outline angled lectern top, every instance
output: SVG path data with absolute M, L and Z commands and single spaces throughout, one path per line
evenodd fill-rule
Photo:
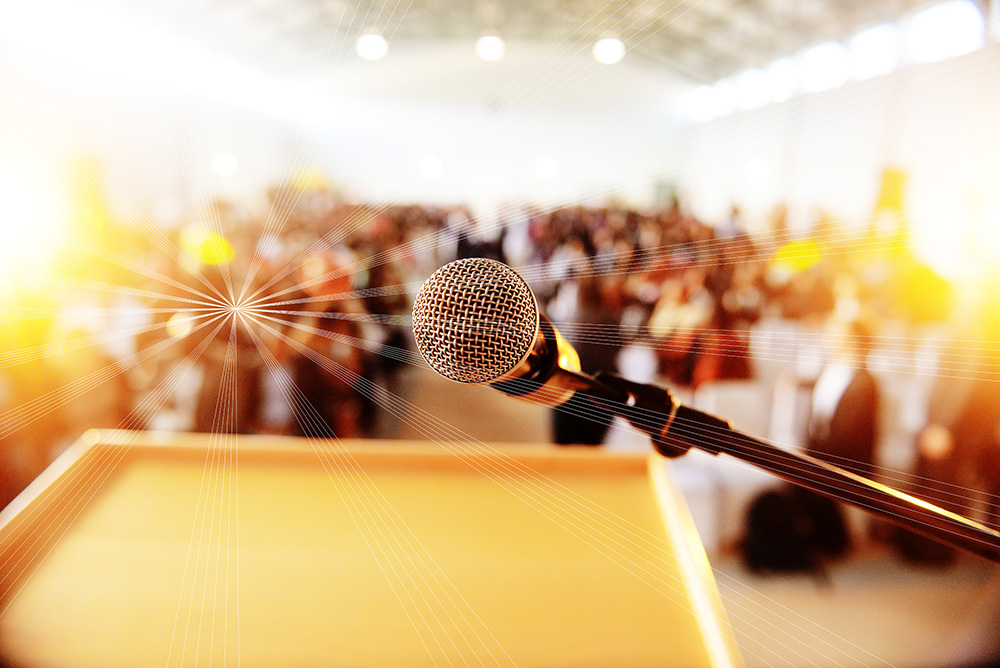
M 115 431 L 89 432 L 0 515 L 0 666 L 79 668 L 202 666 L 282 667 L 559 666 L 572 667 L 729 666 L 740 664 L 700 542 L 660 458 L 589 450 L 486 446 L 482 444 L 312 440 L 224 435 L 176 435 Z

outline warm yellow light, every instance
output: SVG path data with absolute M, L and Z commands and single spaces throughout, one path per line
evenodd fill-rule
M 299 191 L 314 190 L 321 189 L 327 186 L 327 180 L 321 172 L 316 168 L 301 168 L 293 176 L 291 180 L 291 184 L 294 189 Z
M 232 260 L 235 254 L 234 248 L 228 240 L 220 234 L 197 224 L 191 224 L 182 230 L 180 236 L 180 245 L 183 251 L 203 264 L 212 265 L 226 264 Z
M 823 252 L 819 245 L 812 239 L 805 239 L 790 242 L 779 249 L 774 256 L 773 263 L 777 268 L 796 273 L 806 270 L 818 264 L 822 257 Z
M 26 272 L 38 270 L 49 265 L 55 255 L 58 234 L 64 229 L 65 219 L 61 199 L 54 188 L 47 188 L 42 177 L 37 173 L 0 164 L 0 279 L 15 280 Z

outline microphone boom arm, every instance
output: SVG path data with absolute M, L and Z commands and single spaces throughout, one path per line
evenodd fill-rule
M 713 455 L 725 454 L 767 471 L 793 484 L 838 501 L 843 501 L 945 544 L 1000 562 L 1000 533 L 972 520 L 885 485 L 807 455 L 782 449 L 734 429 L 728 421 L 682 405 L 664 388 L 629 381 L 615 374 L 602 372 L 592 376 L 573 371 L 559 370 L 576 379 L 577 389 L 582 390 L 593 404 L 628 421 L 631 425 L 649 436 L 657 452 L 673 459 L 695 448 Z
M 416 344 L 431 367 L 446 377 L 459 382 L 487 384 L 509 396 L 557 408 L 579 392 L 597 408 L 623 418 L 650 437 L 656 450 L 666 457 L 678 457 L 693 447 L 712 454 L 727 454 L 769 472 L 789 482 L 835 500 L 844 501 L 944 543 L 1000 563 L 1000 533 L 971 520 L 904 493 L 809 456 L 784 450 L 733 429 L 729 422 L 679 404 L 664 388 L 632 382 L 610 373 L 584 374 L 576 351 L 538 309 L 536 301 L 524 279 L 502 263 L 479 257 L 453 261 L 435 271 L 423 284 L 414 301 L 413 328 Z

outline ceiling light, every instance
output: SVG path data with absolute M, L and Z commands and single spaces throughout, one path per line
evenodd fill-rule
M 374 61 L 385 57 L 388 51 L 388 44 L 385 38 L 379 34 L 372 32 L 368 32 L 358 37 L 355 47 L 357 53 L 361 58 Z
M 626 50 L 623 42 L 617 38 L 607 37 L 599 40 L 594 44 L 593 51 L 593 56 L 597 62 L 604 64 L 614 64 L 619 62 L 623 59 Z
M 807 92 L 817 92 L 834 88 L 843 84 L 849 79 L 850 71 L 850 63 L 848 51 L 844 45 L 837 42 L 829 41 L 815 46 L 809 49 L 803 54 L 800 62 L 802 87 Z
M 486 61 L 496 61 L 503 57 L 505 50 L 505 44 L 503 40 L 499 35 L 492 33 L 487 33 L 479 37 L 475 44 L 475 51 L 478 57 Z
M 735 111 L 736 105 L 736 87 L 732 79 L 726 78 L 718 81 L 714 84 L 715 100 L 715 117 L 722 117 L 730 115 Z
M 789 99 L 797 92 L 799 71 L 797 61 L 792 57 L 785 57 L 774 61 L 766 68 L 767 86 L 771 101 L 776 102 L 781 102 Z
M 761 107 L 769 101 L 768 81 L 765 72 L 758 68 L 751 68 L 738 75 L 736 79 L 736 102 L 739 109 L 747 110 Z
M 899 32 L 895 24 L 883 24 L 878 26 L 861 31 L 848 41 L 848 46 L 850 59 L 851 73 L 855 79 L 863 80 L 892 72 L 898 66 L 899 56 Z
M 982 46 L 984 42 L 984 20 L 980 11 L 970 0 L 953 0 L 926 8 L 914 15 L 906 24 L 905 31 L 906 52 L 909 59 L 916 62 L 931 62 L 968 53 Z
M 716 105 L 715 104 L 715 91 L 712 86 L 706 84 L 700 86 L 693 91 L 688 101 L 688 111 L 692 119 L 697 122 L 701 123 L 709 121 L 715 118 Z

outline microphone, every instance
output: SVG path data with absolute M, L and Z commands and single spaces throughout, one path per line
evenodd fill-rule
M 447 378 L 463 383 L 486 384 L 510 396 L 555 408 L 567 402 L 577 390 L 583 392 L 596 408 L 621 416 L 652 438 L 655 448 L 666 456 L 674 457 L 686 453 L 693 444 L 667 431 L 674 419 L 718 429 L 729 429 L 729 423 L 677 403 L 665 389 L 631 382 L 606 371 L 592 376 L 582 373 L 578 354 L 539 310 L 533 294 L 524 279 L 502 262 L 483 258 L 458 259 L 441 267 L 425 280 L 415 297 L 411 323 L 417 347 L 431 368 Z
M 578 390 L 596 407 L 626 419 L 632 426 L 649 435 L 655 449 L 666 457 L 678 457 L 693 447 L 714 455 L 726 454 L 765 470 L 795 485 L 839 501 L 846 502 L 939 541 L 1000 563 L 1000 532 L 912 496 L 804 454 L 782 449 L 734 429 L 728 421 L 679 404 L 665 388 L 629 381 L 607 371 L 590 376 L 581 372 L 578 354 L 541 312 L 526 281 L 504 263 L 482 258 L 456 260 L 439 268 L 423 283 L 414 300 L 412 324 L 417 348 L 431 367 L 445 377 L 463 383 L 486 384 L 509 395 L 551 407 L 561 406 Z
M 428 277 L 416 295 L 413 308 L 413 332 L 418 349 L 431 367 L 446 378 L 463 383 L 487 384 L 509 395 L 551 407 L 564 404 L 577 389 L 588 389 L 588 378 L 581 374 L 578 354 L 539 309 L 533 294 L 524 279 L 505 264 L 485 258 L 468 258 L 454 261 L 441 267 Z

